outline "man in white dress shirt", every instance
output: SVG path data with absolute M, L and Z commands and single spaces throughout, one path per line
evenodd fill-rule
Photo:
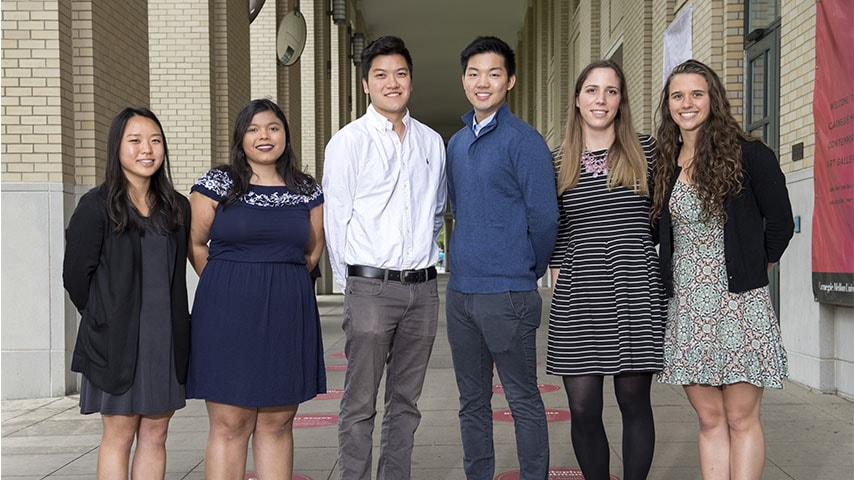
M 339 420 L 339 468 L 341 480 L 369 480 L 371 476 L 373 434 L 378 386 L 385 370 L 386 378 L 385 403 L 377 479 L 409 480 L 413 439 L 421 417 L 417 406 L 437 328 L 439 304 L 435 266 L 439 257 L 438 236 L 442 226 L 446 199 L 444 142 L 438 133 L 409 116 L 407 105 L 412 89 L 412 59 L 401 38 L 386 36 L 373 41 L 361 56 L 362 84 L 371 101 L 366 114 L 338 131 L 326 146 L 322 185 L 325 193 L 324 224 L 334 279 L 345 291 L 343 326 L 346 338 L 345 353 L 348 361 Z

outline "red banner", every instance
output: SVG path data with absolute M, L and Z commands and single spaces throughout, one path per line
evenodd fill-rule
M 815 199 L 812 230 L 812 254 L 813 292 L 818 302 L 854 306 L 854 3 L 850 0 L 818 0 L 816 4 L 816 68 L 813 110 L 816 134 L 815 142 L 814 185 Z

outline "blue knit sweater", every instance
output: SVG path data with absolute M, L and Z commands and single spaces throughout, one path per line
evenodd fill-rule
M 465 126 L 449 141 L 447 160 L 448 193 L 455 222 L 449 249 L 450 273 L 448 288 L 457 292 L 486 294 L 510 291 L 529 291 L 537 288 L 536 280 L 545 273 L 556 239 L 558 224 L 558 215 L 554 173 L 550 151 L 541 135 L 532 127 L 514 115 L 506 103 L 499 108 L 492 122 L 483 128 L 476 138 L 472 129 L 474 111 L 462 116 Z

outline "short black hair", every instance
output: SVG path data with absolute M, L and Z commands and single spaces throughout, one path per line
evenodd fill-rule
M 508 77 L 515 75 L 515 70 L 516 66 L 515 59 L 515 54 L 508 44 L 499 38 L 491 36 L 479 36 L 463 50 L 460 57 L 463 72 L 464 74 L 470 58 L 475 55 L 485 53 L 494 53 L 503 56 Z
M 361 58 L 361 67 L 363 79 L 367 79 L 373 59 L 378 56 L 385 55 L 393 55 L 398 54 L 404 57 L 411 77 L 413 70 L 412 59 L 410 53 L 406 47 L 404 41 L 398 37 L 392 36 L 382 36 L 372 42 L 362 51 Z

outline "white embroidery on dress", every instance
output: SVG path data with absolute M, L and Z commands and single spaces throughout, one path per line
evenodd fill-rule
M 277 207 L 310 203 L 322 195 L 322 191 L 319 183 L 309 195 L 294 193 L 284 187 L 282 191 L 270 193 L 260 193 L 252 191 L 247 192 L 240 201 L 249 205 L 264 207 Z M 233 183 L 233 181 L 226 171 L 215 169 L 209 171 L 198 180 L 195 184 L 212 192 L 221 198 L 225 198 Z

